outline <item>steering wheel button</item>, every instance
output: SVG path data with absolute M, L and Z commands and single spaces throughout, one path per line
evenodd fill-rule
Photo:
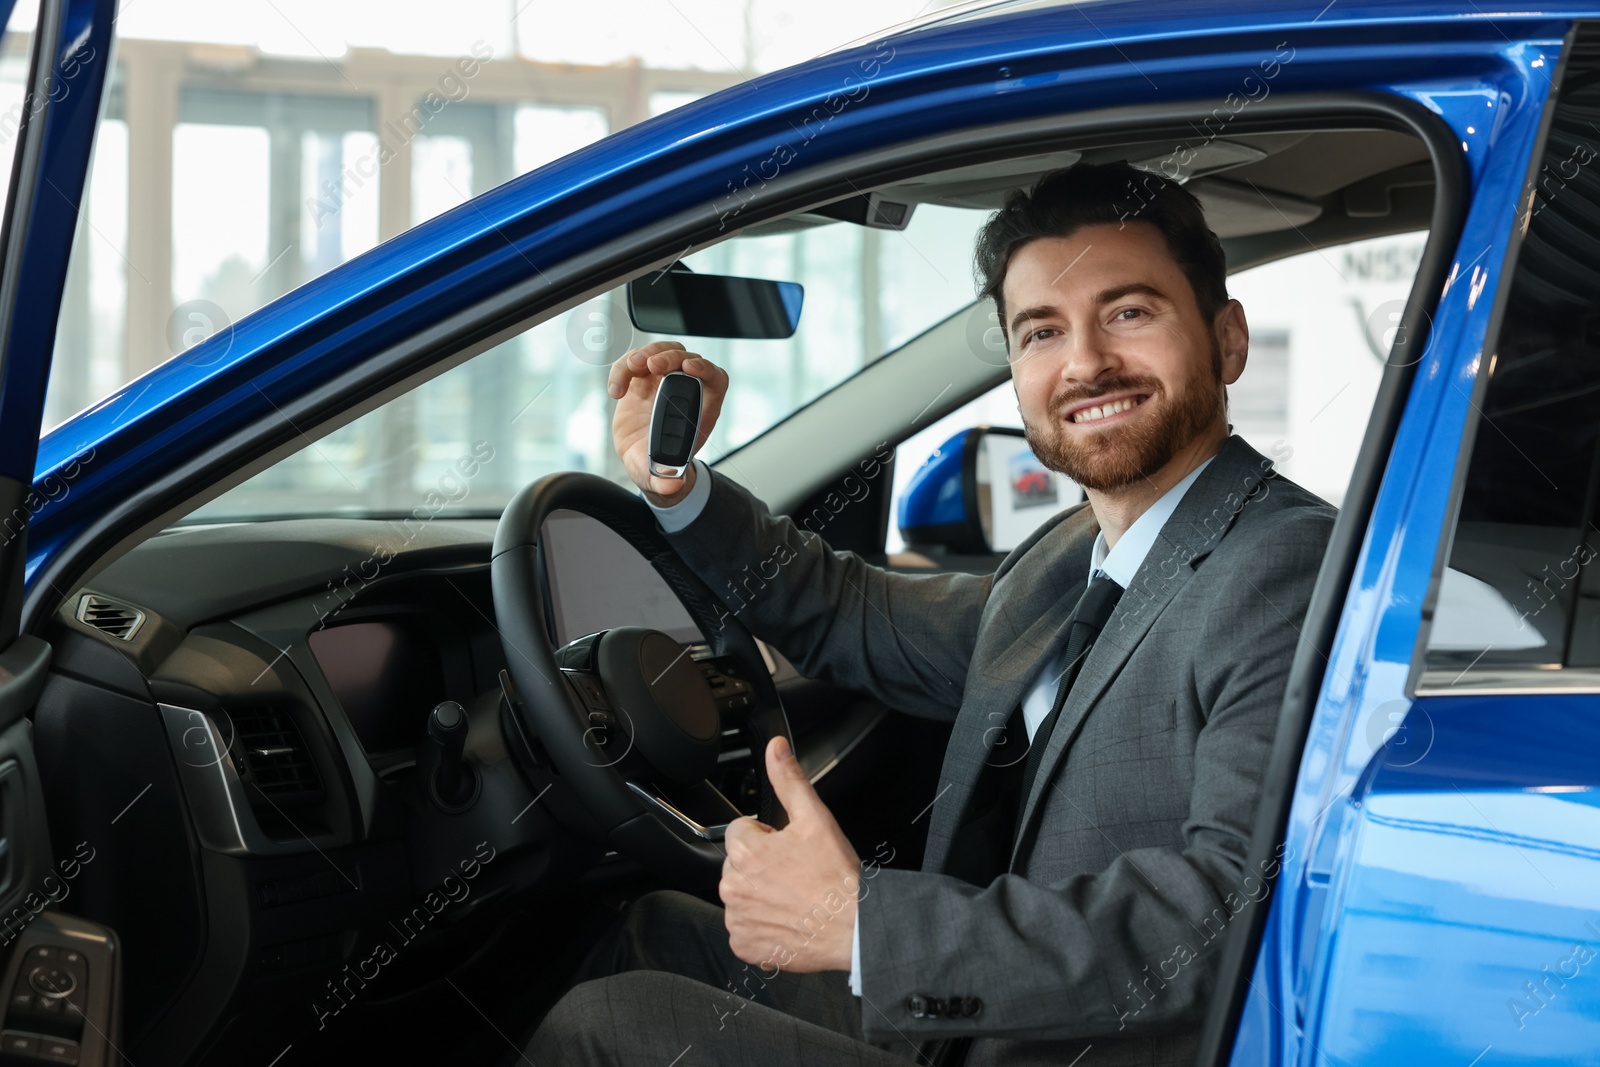
M 10 1004 L 10 1010 L 17 1012 L 30 1012 L 33 1007 L 33 994 L 29 991 L 23 990 L 13 994 Z
M 53 962 L 56 958 L 57 950 L 54 946 L 46 945 L 37 945 L 29 950 L 26 958 L 30 963 Z
M 577 685 L 584 703 L 589 707 L 599 710 L 610 710 L 603 690 L 595 679 L 578 674 L 573 680 Z

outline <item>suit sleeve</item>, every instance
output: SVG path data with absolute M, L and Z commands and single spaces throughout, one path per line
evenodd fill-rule
M 728 478 L 713 474 L 703 508 L 682 529 L 664 531 L 672 546 L 734 616 L 756 636 L 778 648 L 804 675 L 871 695 L 893 708 L 936 718 L 953 719 L 962 702 L 966 676 L 993 577 L 958 573 L 900 574 L 871 565 L 855 553 L 831 550 L 817 531 L 826 532 L 827 509 L 801 520 L 810 530 L 784 516 L 772 516 L 764 503 Z M 841 507 L 873 506 L 840 495 Z
M 1183 679 L 1204 718 L 1196 738 L 1190 802 L 1179 845 L 1123 850 L 1105 869 L 1046 884 L 1005 873 L 983 888 L 944 874 L 885 869 L 864 873 L 858 914 L 864 1003 L 863 1026 L 869 1042 L 896 1037 L 977 1035 L 1040 1040 L 1157 1033 L 1198 1026 L 1215 983 L 1222 933 L 1245 908 L 1266 906 L 1263 872 L 1245 870 L 1251 830 L 1298 636 L 1331 526 L 1331 508 L 1285 514 L 1229 547 L 1236 564 L 1211 572 L 1200 603 L 1210 618 L 1228 619 L 1225 643 L 1192 653 Z M 915 1018 L 907 1001 L 914 996 L 979 998 L 982 1009 L 969 1018 Z

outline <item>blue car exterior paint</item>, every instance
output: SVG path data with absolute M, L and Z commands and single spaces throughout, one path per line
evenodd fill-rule
M 907 485 L 899 507 L 898 524 L 902 531 L 962 522 L 966 514 L 963 492 L 963 455 L 968 436 L 976 431 L 967 428 L 952 436 L 938 447 L 917 471 Z
M 1596 739 L 1583 699 L 1405 697 L 1474 387 L 1560 45 L 1575 18 L 1600 16 L 1599 6 L 1502 4 L 1488 14 L 1421 3 L 1105 3 L 930 25 L 752 81 L 623 132 L 483 196 L 316 280 L 145 376 L 53 432 L 40 445 L 35 484 L 72 474 L 70 490 L 43 509 L 31 534 L 29 581 L 36 586 L 132 488 L 169 476 L 242 424 L 281 424 L 281 435 L 394 383 L 362 375 L 383 352 L 516 285 L 536 285 L 585 253 L 683 211 L 703 208 L 706 232 L 741 224 L 747 200 L 778 175 L 799 175 L 884 143 L 1038 116 L 1157 101 L 1225 101 L 1269 83 L 1272 95 L 1331 90 L 1380 91 L 1424 104 L 1457 133 L 1471 175 L 1471 205 L 1349 588 L 1300 768 L 1276 889 L 1232 1061 L 1239 1064 L 1413 1063 L 1592 1062 L 1600 960 L 1574 964 L 1577 941 L 1600 948 L 1600 903 L 1586 916 L 1572 886 L 1600 884 L 1594 847 L 1596 764 L 1506 733 L 1524 714 L 1537 716 L 1555 737 Z M 1454 938 L 1448 987 L 1428 987 L 1444 940 Z M 553 305 L 585 288 L 554 282 L 530 299 Z M 1419 762 L 1403 746 L 1432 738 Z M 420 372 L 433 353 L 390 376 Z M 1566 984 L 1540 986 L 1551 972 Z M 1521 761 L 1503 759 L 1520 742 Z
M 1409 712 L 1406 743 L 1390 747 L 1359 784 L 1339 845 L 1344 876 L 1339 917 L 1325 926 L 1310 1027 L 1327 1062 L 1337 1064 L 1472 1061 L 1528 1064 L 1595 1063 L 1600 1057 L 1600 898 L 1594 891 L 1600 866 L 1600 730 L 1593 698 L 1554 695 L 1531 701 L 1525 697 L 1424 698 Z

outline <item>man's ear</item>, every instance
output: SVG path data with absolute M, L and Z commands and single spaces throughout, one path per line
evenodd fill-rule
M 1221 358 L 1221 379 L 1224 385 L 1235 383 L 1245 369 L 1249 345 L 1249 330 L 1243 307 L 1237 299 L 1230 299 L 1218 313 L 1213 326 Z

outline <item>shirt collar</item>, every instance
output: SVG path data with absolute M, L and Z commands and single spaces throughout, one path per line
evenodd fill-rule
M 1182 498 L 1212 459 L 1208 458 L 1166 492 L 1134 521 L 1115 546 L 1109 549 L 1103 532 L 1097 533 L 1090 561 L 1090 581 L 1101 571 L 1124 588 L 1128 588 L 1166 523 L 1176 509 Z

